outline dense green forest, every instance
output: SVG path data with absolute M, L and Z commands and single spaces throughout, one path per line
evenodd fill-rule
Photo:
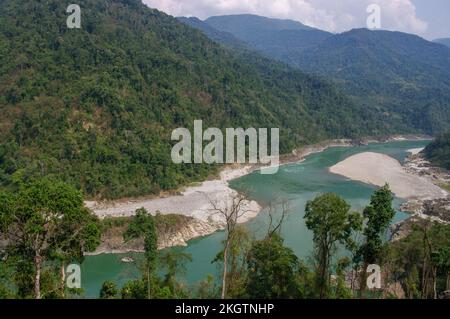
M 339 34 L 334 34 L 311 28 L 295 22 L 286 23 L 282 20 L 246 15 L 209 17 L 204 21 L 204 25 L 226 32 L 247 43 L 249 47 L 257 50 L 268 56 L 284 62 L 303 71 L 324 76 L 327 80 L 331 80 L 357 104 L 382 116 L 385 125 L 392 130 L 402 131 L 409 130 L 418 131 L 433 135 L 450 129 L 450 49 L 440 44 L 427 41 L 415 35 L 398 32 L 380 31 L 370 31 L 366 29 L 356 29 Z M 194 28 L 206 29 L 198 23 L 191 24 Z
M 286 299 L 315 298 L 327 299 L 370 298 L 414 298 L 429 299 L 443 296 L 443 292 L 450 289 L 450 226 L 426 221 L 419 223 L 403 238 L 392 243 L 386 241 L 388 229 L 395 214 L 392 204 L 393 196 L 388 186 L 376 190 L 362 214 L 351 211 L 350 205 L 336 194 L 322 194 L 307 202 L 304 216 L 308 229 L 312 231 L 314 247 L 310 257 L 304 260 L 297 257 L 293 250 L 285 245 L 282 233 L 284 217 L 290 212 L 285 208 L 272 217 L 266 233 L 257 237 L 244 225 L 238 225 L 236 221 L 244 208 L 240 204 L 239 197 L 232 198 L 233 204 L 223 211 L 227 218 L 226 236 L 221 249 L 213 261 L 222 272 L 218 279 L 210 275 L 194 285 L 187 285 L 182 279 L 186 265 L 191 259 L 191 255 L 175 250 L 157 251 L 158 219 L 142 208 L 131 218 L 99 221 L 92 213 L 84 208 L 82 194 L 69 185 L 43 179 L 23 186 L 19 192 L 0 192 L 0 237 L 3 246 L 0 252 L 0 298 L 78 298 L 83 296 L 83 289 L 70 289 L 65 284 L 64 267 L 73 262 L 82 263 L 84 252 L 93 251 L 98 246 L 101 232 L 117 223 L 126 225 L 123 235 L 124 240 L 142 239 L 145 252 L 136 263 L 142 275 L 120 286 L 111 281 L 104 282 L 98 297 L 105 299 L 216 298 Z M 366 285 L 367 277 L 366 269 L 370 263 L 381 266 L 383 283 L 380 288 L 372 289 Z M 349 252 L 343 256 L 337 251 L 343 247 Z
M 436 137 L 436 139 L 425 148 L 424 153 L 426 157 L 430 160 L 432 164 L 450 170 L 450 132 L 443 134 Z
M 354 104 L 330 84 L 248 51 L 237 53 L 210 40 L 200 32 L 159 11 L 150 9 L 137 0 L 79 0 L 82 14 L 82 29 L 67 29 L 66 4 L 56 0 L 43 1 L 1 0 L 0 5 L 0 112 L 0 185 L 15 190 L 20 183 L 34 180 L 43 176 L 66 181 L 92 198 L 114 198 L 154 193 L 205 178 L 215 167 L 199 165 L 173 165 L 170 158 L 170 132 L 177 127 L 192 128 L 194 119 L 202 119 L 207 127 L 280 127 L 281 152 L 289 152 L 293 147 L 324 139 L 388 133 L 383 121 L 374 119 L 372 114 Z

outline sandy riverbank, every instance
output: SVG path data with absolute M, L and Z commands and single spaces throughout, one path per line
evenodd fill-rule
M 220 178 L 203 182 L 199 185 L 188 187 L 177 195 L 172 195 L 146 199 L 137 199 L 110 201 L 106 202 L 86 201 L 86 206 L 92 210 L 99 218 L 133 216 L 136 210 L 143 207 L 153 214 L 159 212 L 162 214 L 178 214 L 188 216 L 206 222 L 217 224 L 221 224 L 220 216 L 211 212 L 211 201 L 221 202 L 225 203 L 227 198 L 237 193 L 229 187 L 229 182 L 259 169 L 258 165 L 236 165 L 233 167 L 227 167 L 222 170 L 220 174 Z M 330 147 L 339 146 L 351 146 L 351 140 L 332 140 L 298 149 L 287 155 L 281 156 L 280 161 L 280 165 L 302 161 L 307 156 L 314 153 L 320 152 Z M 255 217 L 261 209 L 260 205 L 254 201 L 247 201 L 244 210 L 251 210 L 238 221 L 243 223 Z
M 386 182 L 390 185 L 392 192 L 398 197 L 404 199 L 417 199 L 424 200 L 428 199 L 445 198 L 447 195 L 446 191 L 435 185 L 426 178 L 407 172 L 401 164 L 395 159 L 386 155 L 372 152 L 367 152 L 354 155 L 337 164 L 330 168 L 330 172 L 344 176 L 350 179 L 382 187 Z M 410 150 L 411 153 L 418 153 L 419 149 Z
M 159 249 L 177 246 L 186 246 L 189 240 L 209 235 L 223 228 L 225 224 L 223 216 L 212 210 L 212 202 L 221 207 L 229 203 L 231 197 L 237 193 L 229 187 L 229 182 L 247 174 L 252 170 L 250 166 L 238 168 L 227 168 L 222 171 L 219 179 L 203 182 L 199 185 L 188 187 L 178 195 L 172 195 L 147 199 L 124 200 L 105 202 L 86 202 L 86 206 L 92 210 L 101 219 L 112 217 L 126 217 L 133 216 L 136 210 L 143 207 L 149 212 L 154 215 L 158 213 L 165 215 L 173 214 L 186 216 L 192 218 L 176 232 L 170 232 L 166 234 L 160 234 L 158 244 Z M 102 244 L 92 255 L 96 255 L 104 253 L 121 253 L 142 251 L 142 243 L 127 245 L 121 236 L 105 236 Z M 254 201 L 246 200 L 241 208 L 247 212 L 237 221 L 243 223 L 257 216 L 262 208 Z
M 203 182 L 198 185 L 188 187 L 178 194 L 150 198 L 126 199 L 106 202 L 86 201 L 85 204 L 101 219 L 112 217 L 124 217 L 133 216 L 136 210 L 143 207 L 152 214 L 160 213 L 165 215 L 174 214 L 192 217 L 191 221 L 179 229 L 178 233 L 165 234 L 159 244 L 159 248 L 165 248 L 175 246 L 185 246 L 189 240 L 209 235 L 223 228 L 225 220 L 218 214 L 213 212 L 211 200 L 223 207 L 231 197 L 237 193 L 229 187 L 229 182 L 259 169 L 259 165 L 235 165 L 224 168 L 220 174 L 220 178 Z M 351 140 L 332 140 L 298 149 L 287 155 L 281 156 L 280 165 L 302 161 L 307 156 L 313 153 L 321 152 L 329 147 L 338 146 L 351 146 Z M 110 236 L 93 255 L 104 253 L 123 253 L 133 251 L 140 251 L 141 247 L 128 247 L 119 239 Z M 244 223 L 256 217 L 262 208 L 256 201 L 245 201 L 243 209 L 247 211 L 238 221 Z
M 199 220 L 213 224 L 217 224 L 218 228 L 224 223 L 220 215 L 212 211 L 212 206 L 211 202 L 226 203 L 228 199 L 237 193 L 228 186 L 230 181 L 250 173 L 250 166 L 240 168 L 227 168 L 220 173 L 220 179 L 202 182 L 200 185 L 188 187 L 178 195 L 174 195 L 149 199 L 140 199 L 123 201 L 105 202 L 86 202 L 86 206 L 94 211 L 99 218 L 133 216 L 136 210 L 143 207 L 148 211 L 153 214 L 158 212 L 162 214 L 177 214 L 192 217 Z M 241 223 L 245 222 L 255 217 L 259 212 L 261 208 L 255 201 L 246 201 L 243 209 L 249 211 L 238 221 Z
M 206 181 L 196 186 L 189 187 L 177 194 L 150 198 L 127 199 L 107 202 L 86 201 L 86 206 L 101 218 L 134 216 L 136 210 L 143 207 L 153 214 L 159 213 L 167 215 L 172 214 L 182 215 L 194 218 L 191 223 L 180 230 L 178 234 L 173 234 L 165 240 L 161 248 L 181 245 L 185 245 L 188 240 L 208 235 L 223 228 L 224 222 L 220 215 L 212 212 L 211 200 L 224 203 L 236 192 L 229 187 L 229 181 L 248 174 L 260 167 L 248 165 L 244 166 L 236 165 L 232 167 L 226 167 L 220 174 L 220 178 L 213 180 Z M 357 145 L 361 142 L 344 139 L 326 141 L 294 150 L 291 154 L 280 156 L 280 165 L 304 161 L 305 156 L 323 151 L 330 147 L 344 146 L 349 147 Z M 238 221 L 242 223 L 247 222 L 257 216 L 262 207 L 254 201 L 246 201 L 244 209 L 249 211 Z M 387 142 L 395 140 L 418 139 L 422 138 L 413 136 L 407 138 L 401 136 L 388 138 L 381 140 L 369 140 L 373 142 Z M 108 252 L 118 252 L 112 249 L 107 249 L 97 253 Z M 122 253 L 128 249 L 118 248 Z

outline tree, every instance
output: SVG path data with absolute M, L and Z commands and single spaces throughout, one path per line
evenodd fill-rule
M 370 205 L 364 209 L 363 215 L 366 220 L 366 225 L 363 232 L 366 240 L 360 249 L 363 260 L 366 264 L 376 263 L 380 261 L 383 244 L 386 239 L 386 233 L 391 222 L 396 212 L 392 206 L 393 196 L 388 184 L 374 192 L 371 198 Z
M 349 213 L 350 206 L 342 199 L 337 195 L 329 193 L 316 197 L 313 201 L 308 201 L 305 211 L 306 226 L 313 231 L 313 238 L 315 250 L 315 256 L 317 270 L 316 275 L 316 286 L 319 298 L 324 298 L 329 294 L 330 278 L 330 272 L 332 257 L 336 250 L 338 242 L 352 248 L 355 244 L 352 237 L 352 233 L 362 227 L 361 215 L 357 213 Z
M 449 288 L 448 284 L 450 269 L 450 225 L 435 223 L 428 220 L 417 221 L 410 232 L 406 237 L 389 244 L 389 251 L 388 260 L 391 265 L 390 274 L 395 282 L 400 282 L 402 285 L 408 298 L 435 298 L 441 293 Z
M 207 277 L 203 280 L 196 284 L 195 289 L 194 296 L 195 298 L 204 299 L 215 299 L 220 297 L 220 288 L 217 284 L 215 278 L 211 275 L 207 275 Z
M 373 195 L 371 196 L 370 205 L 364 209 L 363 214 L 366 222 L 363 234 L 365 238 L 364 241 L 355 257 L 356 264 L 363 262 L 363 265 L 360 278 L 360 290 L 361 294 L 365 290 L 366 272 L 367 266 L 370 264 L 381 264 L 384 245 L 387 237 L 386 233 L 396 212 L 392 206 L 393 196 L 388 184 L 375 191 Z
M 158 255 L 157 246 L 157 235 L 154 218 L 143 208 L 137 210 L 127 230 L 124 234 L 125 241 L 138 238 L 144 238 L 145 262 L 146 276 L 147 298 L 150 299 L 152 295 L 151 286 L 152 278 L 156 270 L 157 259 Z
M 192 256 L 186 253 L 177 251 L 167 251 L 161 256 L 160 260 L 161 264 L 167 271 L 164 277 L 163 285 L 169 288 L 171 296 L 176 297 L 184 296 L 185 294 L 179 282 L 177 282 L 176 277 L 179 274 L 184 274 L 186 271 L 186 263 L 192 261 Z
M 248 256 L 247 263 L 247 270 L 248 276 L 246 288 L 248 298 L 265 299 L 296 298 L 300 297 L 300 292 L 297 278 L 299 273 L 299 260 L 292 250 L 283 245 L 283 240 L 278 234 L 275 234 L 262 240 L 254 242 Z
M 34 297 L 38 299 L 42 298 L 41 289 L 41 278 L 42 270 L 46 261 L 58 261 L 60 256 L 72 257 L 76 255 L 81 256 L 83 252 L 95 249 L 99 241 L 100 233 L 97 227 L 95 216 L 84 207 L 82 194 L 72 187 L 64 183 L 43 179 L 27 185 L 23 185 L 18 193 L 7 196 L 7 204 L 2 204 L 1 218 L 4 235 L 8 242 L 7 251 L 13 256 L 19 257 L 16 271 L 20 272 L 25 269 L 30 269 L 33 273 Z
M 438 277 L 438 272 L 442 273 L 445 280 L 444 289 L 448 288 L 449 275 L 450 271 L 450 236 L 450 226 L 444 225 L 427 223 L 422 227 L 418 227 L 423 234 L 423 249 L 422 280 L 422 298 L 432 298 L 437 299 L 438 295 L 437 281 Z
M 276 234 L 280 235 L 282 226 L 286 216 L 291 212 L 288 200 L 272 200 L 269 205 L 267 209 L 267 213 L 269 221 L 268 226 L 267 237 L 271 237 L 272 235 Z
M 342 257 L 337 263 L 336 271 L 335 294 L 335 298 L 340 299 L 349 299 L 353 297 L 352 292 L 352 290 L 347 287 L 346 282 L 346 270 L 348 269 L 351 264 L 351 259 L 347 257 Z
M 102 285 L 100 292 L 100 299 L 114 299 L 117 297 L 118 293 L 117 287 L 115 283 L 110 281 L 105 281 Z
M 427 159 L 429 159 L 432 164 L 443 168 L 450 171 L 450 132 L 446 132 L 448 133 L 441 134 L 436 137 L 435 140 L 428 145 L 423 152 Z
M 244 196 L 240 194 L 235 194 L 228 199 L 224 202 L 220 203 L 214 200 L 209 200 L 212 207 L 211 211 L 216 214 L 219 214 L 223 220 L 225 224 L 226 238 L 224 242 L 224 247 L 222 255 L 223 262 L 222 283 L 221 298 L 224 299 L 226 298 L 229 255 L 229 250 L 235 235 L 237 225 L 240 218 L 251 210 L 246 209 L 246 200 Z
M 141 279 L 137 280 L 135 280 L 127 282 L 122 288 L 121 291 L 121 298 L 124 299 L 144 299 L 149 298 L 148 295 L 148 283 L 146 286 L 146 282 Z

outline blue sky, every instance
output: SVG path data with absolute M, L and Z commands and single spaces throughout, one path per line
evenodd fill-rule
M 450 0 L 413 0 L 413 2 L 416 7 L 417 16 L 428 23 L 428 29 L 425 34 L 425 37 L 432 39 L 444 37 L 450 38 Z
M 450 37 L 450 0 L 142 0 L 150 7 L 159 9 L 174 16 L 194 16 L 203 19 L 215 15 L 251 13 L 276 18 L 293 19 L 308 25 L 332 32 L 343 32 L 355 28 L 366 27 L 367 14 L 366 9 L 371 4 L 379 4 L 381 11 L 381 23 L 382 29 L 414 33 L 431 40 L 440 37 Z

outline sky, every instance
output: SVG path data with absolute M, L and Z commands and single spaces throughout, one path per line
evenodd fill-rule
M 298 21 L 310 26 L 335 33 L 347 31 L 353 28 L 367 27 L 366 21 L 370 14 L 366 12 L 368 5 L 377 4 L 381 8 L 380 15 L 381 29 L 413 33 L 430 40 L 445 37 L 450 37 L 450 0 L 444 0 L 143 0 L 149 7 L 158 9 L 174 16 L 193 16 L 203 19 L 216 15 L 237 14 L 250 13 L 274 18 L 291 19 Z

